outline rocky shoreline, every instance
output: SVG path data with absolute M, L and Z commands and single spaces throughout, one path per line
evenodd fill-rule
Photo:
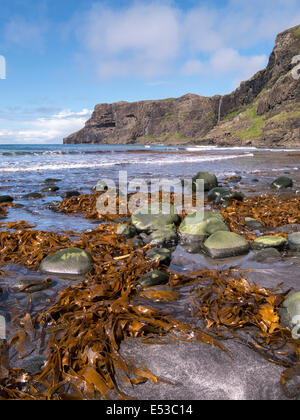
M 206 190 L 204 213 L 193 212 L 177 215 L 174 207 L 169 207 L 169 213 L 162 212 L 163 206 L 157 202 L 158 214 L 144 214 L 141 210 L 118 217 L 100 215 L 96 209 L 97 198 L 103 194 L 103 184 L 90 194 L 78 195 L 76 191 L 69 192 L 62 201 L 51 205 L 52 210 L 72 215 L 79 213 L 90 219 L 100 219 L 103 223 L 96 228 L 81 233 L 69 232 L 62 234 L 37 231 L 24 222 L 1 224 L 6 230 L 0 232 L 1 254 L 0 289 L 0 314 L 8 321 L 8 338 L 1 341 L 0 364 L 0 397 L 6 399 L 68 399 L 67 395 L 77 399 L 121 398 L 124 393 L 138 399 L 274 399 L 299 398 L 295 383 L 299 361 L 299 289 L 297 273 L 300 262 L 300 199 L 292 179 L 282 176 L 270 183 L 268 194 L 246 196 L 237 189 L 242 177 L 234 176 L 220 182 L 214 174 L 199 172 L 192 180 L 202 179 Z M 11 196 L 1 196 L 0 210 L 4 218 L 11 207 L 16 205 Z M 57 180 L 53 179 L 46 182 L 52 188 Z M 24 267 L 21 275 L 18 267 Z

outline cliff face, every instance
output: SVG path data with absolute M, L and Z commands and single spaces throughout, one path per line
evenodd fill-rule
M 274 49 L 270 56 L 267 68 L 259 72 L 251 80 L 241 83 L 239 88 L 229 95 L 207 98 L 196 95 L 189 94 L 177 99 L 171 99 L 156 101 L 146 101 L 131 103 L 124 102 L 96 105 L 93 115 L 82 130 L 64 139 L 64 144 L 101 144 L 160 143 L 175 144 L 192 143 L 202 144 L 276 146 L 300 146 L 300 79 L 296 80 L 292 74 L 293 65 L 292 58 L 300 54 L 300 25 L 278 35 Z
M 87 143 L 91 144 L 108 143 L 118 144 L 135 143 L 147 143 L 164 141 L 184 142 L 197 137 L 205 135 L 208 131 L 214 127 L 216 123 L 218 102 L 217 98 L 206 98 L 195 95 L 189 94 L 177 99 L 172 99 L 152 101 L 144 101 L 131 103 L 123 102 L 111 104 L 101 104 L 96 106 L 91 118 L 86 124 L 83 129 L 65 139 L 65 143 L 69 144 L 76 143 Z

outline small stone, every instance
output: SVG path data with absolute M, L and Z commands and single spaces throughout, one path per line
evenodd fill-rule
M 14 200 L 11 196 L 7 195 L 3 195 L 5 196 L 0 196 L 0 203 L 9 203 L 14 201 Z
M 263 228 L 263 225 L 257 220 L 253 218 L 249 217 L 245 217 L 245 225 L 249 228 L 255 230 L 259 230 Z
M 236 256 L 242 255 L 248 253 L 250 248 L 250 244 L 241 236 L 237 234 L 230 232 L 219 231 L 212 235 L 205 241 L 204 245 L 204 249 L 208 254 L 212 258 L 219 258 L 219 259 Z
M 48 256 L 41 262 L 40 269 L 42 272 L 49 273 L 61 274 L 72 275 L 81 275 L 85 274 L 90 271 L 92 267 L 93 261 L 92 257 L 85 251 L 81 249 L 77 248 L 68 248 Z
M 300 232 L 296 232 L 298 233 L 293 233 L 288 236 L 288 240 L 289 248 L 296 251 L 300 251 Z
M 143 247 L 145 244 L 143 240 L 143 239 L 138 236 L 132 241 L 132 246 L 135 250 L 136 249 Z
M 271 236 L 262 236 L 253 241 L 251 245 L 253 250 L 254 249 L 258 249 L 258 250 L 266 248 L 284 249 L 288 242 L 285 238 L 279 236 L 275 236 L 269 235 Z
M 212 189 L 208 192 L 208 194 L 207 198 L 209 202 L 210 201 L 214 202 L 219 196 L 225 193 L 230 193 L 231 191 L 230 189 L 222 187 L 216 187 Z
M 138 282 L 141 286 L 145 287 L 149 287 L 158 285 L 162 285 L 168 283 L 169 279 L 169 275 L 165 273 L 160 271 L 155 270 L 146 274 L 138 280 Z
M 278 228 L 277 229 L 278 233 L 279 232 L 290 234 L 293 233 L 300 232 L 300 224 L 289 224 L 282 226 Z
M 216 176 L 215 175 L 208 172 L 200 172 L 195 176 L 194 176 L 192 180 L 193 182 L 193 189 L 195 189 L 196 181 L 199 180 L 203 180 L 204 182 L 204 191 L 209 191 L 214 188 L 218 186 L 218 181 Z
M 160 263 L 164 265 L 169 265 L 171 260 L 171 255 L 172 255 L 170 250 L 165 248 L 160 248 L 158 249 L 151 249 L 147 251 L 146 256 L 148 258 L 154 260 L 159 260 Z
M 42 192 L 55 192 L 59 190 L 59 187 L 55 186 L 49 186 L 44 188 L 43 187 Z
M 49 178 L 48 178 L 42 183 L 47 184 L 54 184 L 58 182 L 61 182 L 61 179 Z
M 77 191 L 68 191 L 66 192 L 61 196 L 66 199 L 74 197 L 79 197 L 80 195 L 81 194 Z
M 33 192 L 28 194 L 27 194 L 22 197 L 24 199 L 30 200 L 33 199 L 39 199 L 45 196 L 39 193 Z
M 252 260 L 261 263 L 267 263 L 271 260 L 275 260 L 277 261 L 281 259 L 281 255 L 279 251 L 277 249 L 273 248 L 268 248 L 260 250 L 252 257 Z
M 271 187 L 274 188 L 279 189 L 283 189 L 293 187 L 293 180 L 288 177 L 282 176 L 276 179 L 276 180 L 272 182 Z
M 177 234 L 175 230 L 171 228 L 167 229 L 160 229 L 153 232 L 150 236 L 150 243 L 152 247 L 157 247 L 168 246 L 170 247 L 175 246 L 178 242 L 178 238 Z
M 220 205 L 224 207 L 229 207 L 227 206 L 231 205 L 234 200 L 239 201 L 243 201 L 244 199 L 244 195 L 238 192 L 234 191 L 230 191 L 220 195 L 216 200 L 215 203 L 216 205 Z
M 121 224 L 119 224 L 117 228 L 117 234 L 129 239 L 135 236 L 137 232 L 136 231 L 135 227 L 131 225 Z

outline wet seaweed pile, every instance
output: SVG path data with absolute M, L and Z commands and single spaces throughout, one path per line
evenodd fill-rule
M 292 339 L 289 330 L 279 326 L 278 308 L 285 298 L 285 294 L 252 285 L 237 272 L 229 270 L 221 272 L 204 270 L 189 276 L 171 275 L 170 285 L 176 288 L 189 284 L 195 284 L 191 291 L 191 307 L 197 317 L 207 322 L 202 328 L 185 324 L 151 307 L 151 299 L 156 300 L 160 293 L 156 291 L 155 295 L 148 295 L 149 305 L 134 305 L 134 299 L 139 292 L 136 286 L 136 280 L 147 271 L 156 267 L 156 263 L 150 262 L 145 258 L 143 250 L 132 251 L 128 260 L 128 255 L 110 258 L 107 263 L 99 262 L 101 254 L 91 245 L 94 250 L 95 267 L 80 284 L 71 286 L 61 293 L 56 303 L 42 313 L 33 318 L 28 314 L 16 320 L 16 334 L 9 343 L 9 347 L 16 347 L 21 359 L 30 346 L 36 347 L 39 342 L 40 348 L 47 348 L 48 360 L 41 374 L 30 377 L 26 371 L 10 367 L 6 347 L 2 346 L 0 386 L 0 399 L 60 399 L 129 398 L 121 391 L 124 384 L 136 385 L 147 380 L 158 382 L 163 380 L 143 366 L 121 357 L 119 350 L 121 342 L 126 338 L 142 338 L 146 343 L 156 341 L 161 338 L 189 341 L 199 340 L 207 344 L 216 346 L 222 351 L 227 351 L 222 340 L 235 339 L 242 341 L 244 336 L 236 334 L 237 330 L 250 330 L 253 342 L 247 336 L 247 345 L 271 362 L 285 367 L 281 382 L 287 396 L 293 397 L 296 391 L 287 389 L 288 380 L 298 375 L 300 342 Z M 116 236 L 110 235 L 110 241 L 117 240 Z
M 119 213 L 119 206 L 120 202 L 119 196 L 117 196 L 116 201 L 116 214 L 100 214 L 97 210 L 96 204 L 98 199 L 103 193 L 101 192 L 90 194 L 85 194 L 78 197 L 64 198 L 56 210 L 63 213 L 70 214 L 79 213 L 85 216 L 87 219 L 94 220 L 98 219 L 108 221 L 114 221 L 120 218 Z M 131 215 L 128 213 L 121 215 L 124 217 L 128 217 Z
M 274 228 L 289 224 L 300 223 L 300 199 L 298 195 L 291 195 L 289 198 L 276 195 L 265 194 L 263 195 L 248 197 L 242 202 L 238 201 L 234 201 L 232 205 L 221 211 L 232 232 L 244 235 L 248 239 L 255 239 L 256 237 L 245 225 L 245 217 L 251 217 L 261 222 L 264 227 L 269 228 Z M 281 232 L 280 236 L 285 236 Z M 276 235 L 276 231 L 272 234 Z
M 122 391 L 124 385 L 135 385 L 150 379 L 155 382 L 164 381 L 145 367 L 121 357 L 119 350 L 121 342 L 127 338 L 140 338 L 148 343 L 169 339 L 191 341 L 198 340 L 226 352 L 226 340 L 235 339 L 248 346 L 270 362 L 275 363 L 285 368 L 281 378 L 281 384 L 286 395 L 291 398 L 295 396 L 299 387 L 290 388 L 288 384 L 300 375 L 300 341 L 293 339 L 289 330 L 279 324 L 279 309 L 288 292 L 284 293 L 250 284 L 238 270 L 203 270 L 186 276 L 170 273 L 166 267 L 159 267 L 159 262 L 147 259 L 145 254 L 149 246 L 135 250 L 130 242 L 116 234 L 116 226 L 103 224 L 91 231 L 81 233 L 69 232 L 59 234 L 34 230 L 24 222 L 1 225 L 15 232 L 0 232 L 0 265 L 17 264 L 36 270 L 45 256 L 68 247 L 78 247 L 90 253 L 94 262 L 93 268 L 79 284 L 68 286 L 44 312 L 33 315 L 26 313 L 13 317 L 15 332 L 9 343 L 2 342 L 0 349 L 0 399 L 95 399 L 129 398 Z M 245 216 L 253 216 L 265 225 L 272 227 L 298 222 L 299 198 L 281 201 L 279 197 L 261 196 L 247 199 L 242 203 L 236 202 L 222 212 L 233 231 L 247 233 L 244 223 Z M 190 310 L 200 322 L 189 325 L 172 317 L 167 312 L 156 310 L 151 302 L 165 302 L 177 300 L 181 288 L 190 285 Z M 31 376 L 23 369 L 15 369 L 8 356 L 9 350 L 15 349 L 21 359 L 37 348 L 41 354 L 47 354 L 47 362 L 41 373 Z M 148 289 L 141 290 L 137 283 L 139 277 L 158 268 L 170 274 L 169 284 L 171 291 Z M 97 194 L 64 200 L 60 208 L 69 213 L 80 211 L 93 219 L 98 213 L 95 209 Z M 137 304 L 139 296 L 149 303 Z
M 293 339 L 291 331 L 280 324 L 279 310 L 288 292 L 280 293 L 275 289 L 266 289 L 250 283 L 245 277 L 225 279 L 222 275 L 212 279 L 204 285 L 195 287 L 191 292 L 192 306 L 195 312 L 195 316 L 205 320 L 207 329 L 228 339 L 228 335 L 246 345 L 269 361 L 286 368 L 281 377 L 281 384 L 285 395 L 289 398 L 293 398 L 297 395 L 300 385 L 289 387 L 288 382 L 300 375 L 300 340 Z
M 7 208 L 16 206 L 13 203 L 9 202 L 2 202 L 4 203 L 0 203 L 0 217 L 3 217 L 7 215 Z
M 61 293 L 56 303 L 44 312 L 32 318 L 28 313 L 24 316 L 16 319 L 16 333 L 10 343 L 10 347 L 15 347 L 21 358 L 40 342 L 40 346 L 48 349 L 48 361 L 41 375 L 30 378 L 24 370 L 10 368 L 8 359 L 3 356 L 1 362 L 0 396 L 4 398 L 17 399 L 41 399 L 90 398 L 110 398 L 113 390 L 118 398 L 126 398 L 119 387 L 126 383 L 136 384 L 147 379 L 157 382 L 159 378 L 149 372 L 146 367 L 136 366 L 122 359 L 118 352 L 121 341 L 127 337 L 139 337 L 147 339 L 166 335 L 177 339 L 192 340 L 197 339 L 224 349 L 220 343 L 208 334 L 176 320 L 149 307 L 133 304 L 132 300 L 138 292 L 136 286 L 137 279 L 148 271 L 157 267 L 158 263 L 147 260 L 144 255 L 145 250 L 134 250 L 114 233 L 114 227 L 102 225 L 96 231 L 80 235 L 75 245 L 80 246 L 91 253 L 95 263 L 94 268 L 79 285 L 69 287 Z M 37 254 L 49 253 L 49 246 L 53 250 L 66 244 L 66 237 L 50 236 L 48 243 L 41 232 L 26 230 L 9 235 L 13 246 L 9 247 L 7 237 L 5 245 L 8 251 L 19 242 L 15 257 L 9 252 L 4 261 L 24 264 L 37 268 Z M 39 249 L 31 248 L 35 255 L 29 257 L 30 251 L 27 247 L 30 237 L 35 245 L 39 239 Z M 173 275 L 173 280 L 178 282 L 180 277 Z M 165 300 L 169 298 L 162 293 Z M 20 257 L 21 249 L 24 255 Z

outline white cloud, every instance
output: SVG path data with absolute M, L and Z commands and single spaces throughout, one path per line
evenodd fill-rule
M 3 26 L 3 34 L 4 42 L 9 45 L 15 45 L 23 48 L 36 49 L 41 49 L 44 45 L 45 35 L 48 30 L 48 24 L 45 22 L 33 22 L 26 20 L 22 17 L 14 17 Z
M 76 131 L 82 128 L 87 120 L 91 115 L 92 111 L 85 109 L 78 112 L 73 112 L 69 110 L 63 110 L 58 113 L 47 118 L 39 118 L 29 121 L 24 121 L 22 124 L 22 128 L 14 129 L 0 129 L 0 143 L 4 144 L 13 143 L 54 143 L 61 142 L 63 138 Z M 19 121 L 17 125 L 21 125 Z
M 78 35 L 88 52 L 93 55 L 97 64 L 98 73 L 100 77 L 128 76 L 139 75 L 150 77 L 163 74 L 168 71 L 171 64 L 178 56 L 180 44 L 180 21 L 177 10 L 171 7 L 154 3 L 133 4 L 135 5 L 123 10 L 114 10 L 95 5 L 85 16 Z
M 190 60 L 185 63 L 182 68 L 181 72 L 183 75 L 190 76 L 202 73 L 206 69 L 202 61 L 194 59 L 196 60 Z
M 248 79 L 253 76 L 256 72 L 265 67 L 268 59 L 266 55 L 248 56 L 241 56 L 237 50 L 230 48 L 223 48 L 213 53 L 207 61 L 203 62 L 199 60 L 191 60 L 185 63 L 181 69 L 181 73 L 187 76 L 200 75 L 213 76 L 214 78 L 227 76 L 230 75 L 232 82 L 232 89 L 238 86 L 240 82 Z
M 236 0 L 229 0 L 223 8 L 211 2 L 205 7 L 192 7 L 181 11 L 170 2 L 135 2 L 127 4 L 126 8 L 105 7 L 98 3 L 92 6 L 86 13 L 75 20 L 76 32 L 84 51 L 85 56 L 93 62 L 99 78 L 138 77 L 150 79 L 157 77 L 181 74 L 187 76 L 199 74 L 204 71 L 204 64 L 207 72 L 217 72 L 221 75 L 233 73 L 233 80 L 242 80 L 252 75 L 266 64 L 265 55 L 255 53 L 256 47 L 267 41 L 273 42 L 277 33 L 300 22 L 300 0 L 253 0 L 249 3 Z
M 225 48 L 215 52 L 212 56 L 210 60 L 210 68 L 216 73 L 221 75 L 230 73 L 234 75 L 239 74 L 240 80 L 245 80 L 249 78 L 255 74 L 258 70 L 264 68 L 267 63 L 267 55 L 251 56 L 244 56 L 240 55 L 238 51 L 234 49 L 230 48 Z

